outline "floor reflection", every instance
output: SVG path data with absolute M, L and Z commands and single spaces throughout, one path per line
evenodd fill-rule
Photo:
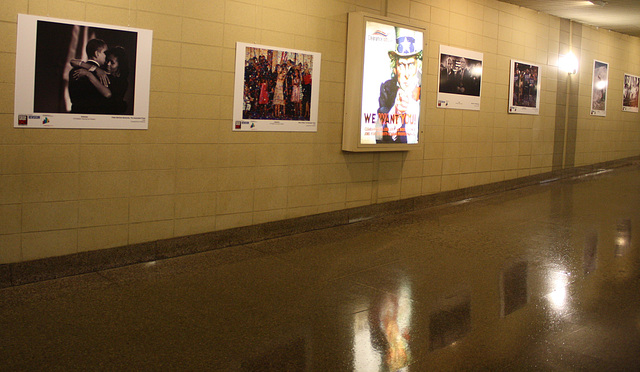
M 548 299 L 551 306 L 556 312 L 561 313 L 568 307 L 568 296 L 567 287 L 569 284 L 570 273 L 562 269 L 556 269 L 551 271 L 546 275 L 549 280 L 548 284 L 552 291 L 545 296 Z
M 630 247 L 631 233 L 631 221 L 628 219 L 620 221 L 617 225 L 616 237 L 615 244 L 615 256 L 622 256 L 628 253 Z
M 430 339 L 429 348 L 431 351 L 453 345 L 471 331 L 471 302 L 469 296 L 462 296 L 454 299 L 450 299 L 451 305 L 436 312 L 431 314 L 429 324 L 429 333 Z
M 410 285 L 406 280 L 402 280 L 398 288 L 394 293 L 383 292 L 375 299 L 369 311 L 356 314 L 354 322 L 354 353 L 354 363 L 357 371 L 377 370 L 373 367 L 377 366 L 383 370 L 396 371 L 404 371 L 411 361 L 411 352 L 410 347 L 412 306 Z
M 529 301 L 528 278 L 528 262 L 517 262 L 506 269 L 502 274 L 501 286 L 502 288 L 502 306 L 501 313 L 503 317 L 508 315 L 526 305 Z
M 585 244 L 583 258 L 583 274 L 586 276 L 593 272 L 597 269 L 597 254 L 598 236 L 596 232 L 591 232 L 586 235 L 585 240 Z
M 0 337 L 0 370 L 203 370 L 226 371 L 368 371 L 636 371 L 640 365 L 640 236 L 631 232 L 640 220 L 640 167 L 635 166 L 572 180 L 564 180 L 498 194 L 461 203 L 376 219 L 168 260 L 0 290 L 0 329 L 6 337 Z

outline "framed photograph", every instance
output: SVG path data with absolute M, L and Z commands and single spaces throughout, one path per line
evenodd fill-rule
M 133 129 L 148 129 L 149 96 L 152 40 L 152 30 L 147 30 L 19 14 L 17 33 L 14 127 L 19 128 Z
M 508 112 L 516 114 L 531 114 L 535 115 L 539 114 L 540 100 L 540 70 L 539 66 L 526 62 L 511 60 L 509 96 L 509 103 Z
M 640 77 L 633 75 L 624 73 L 623 98 L 623 111 L 628 112 L 638 112 L 638 95 L 640 84 Z
M 483 57 L 483 53 L 465 50 L 457 48 L 441 45 L 439 58 L 440 64 L 440 71 L 438 81 L 437 108 L 441 108 L 475 110 L 480 110 L 480 101 Z
M 424 29 L 410 24 L 383 17 L 356 12 L 349 15 L 345 99 L 343 138 L 343 151 L 402 151 L 417 147 L 420 141 L 421 103 L 421 89 L 423 85 L 423 75 Z
M 290 131 L 317 132 L 318 103 L 321 59 L 320 53 L 242 43 L 238 42 L 236 46 L 236 56 L 233 119 L 233 131 Z
M 594 60 L 591 99 L 591 109 L 590 114 L 593 116 L 606 116 L 606 103 L 608 83 L 608 63 Z

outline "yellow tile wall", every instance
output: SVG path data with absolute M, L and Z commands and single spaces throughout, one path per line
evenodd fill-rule
M 0 133 L 0 264 L 120 246 L 279 220 L 412 197 L 532 175 L 552 170 L 556 119 L 557 63 L 560 46 L 560 19 L 494 0 L 405 0 L 382 2 L 375 0 L 50 0 L 0 0 Z M 142 131 L 88 130 L 32 130 L 12 128 L 17 13 L 152 29 L 154 33 L 152 56 L 149 130 Z M 425 88 L 423 98 L 426 116 L 422 148 L 408 153 L 345 153 L 341 151 L 347 31 L 347 12 L 364 11 L 412 21 L 427 28 L 427 47 L 424 58 Z M 235 48 L 237 41 L 320 52 L 322 56 L 318 133 L 240 133 L 231 131 Z M 640 155 L 640 114 L 621 112 L 622 73 L 640 74 L 640 39 L 582 25 L 580 82 L 575 166 Z M 435 108 L 439 45 L 446 45 L 484 53 L 481 111 L 444 110 Z M 509 63 L 512 58 L 540 64 L 542 72 L 540 115 L 507 115 Z M 610 63 L 607 117 L 591 117 L 589 107 L 593 58 Z

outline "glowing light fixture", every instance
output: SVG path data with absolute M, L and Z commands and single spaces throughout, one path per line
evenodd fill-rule
M 569 74 L 576 74 L 578 69 L 578 61 L 576 57 L 571 51 L 565 55 L 559 57 L 558 65 L 561 70 L 566 72 Z

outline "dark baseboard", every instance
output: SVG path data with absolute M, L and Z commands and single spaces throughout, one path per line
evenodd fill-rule
M 139 263 L 164 259 L 245 244 L 363 221 L 392 214 L 396 214 L 428 208 L 466 199 L 479 197 L 551 181 L 583 175 L 607 168 L 617 168 L 639 163 L 640 156 L 636 156 L 607 162 L 555 171 L 504 181 L 411 198 L 290 219 L 231 229 L 138 244 L 29 261 L 6 264 L 0 264 L 0 288 L 14 286 L 119 267 Z

